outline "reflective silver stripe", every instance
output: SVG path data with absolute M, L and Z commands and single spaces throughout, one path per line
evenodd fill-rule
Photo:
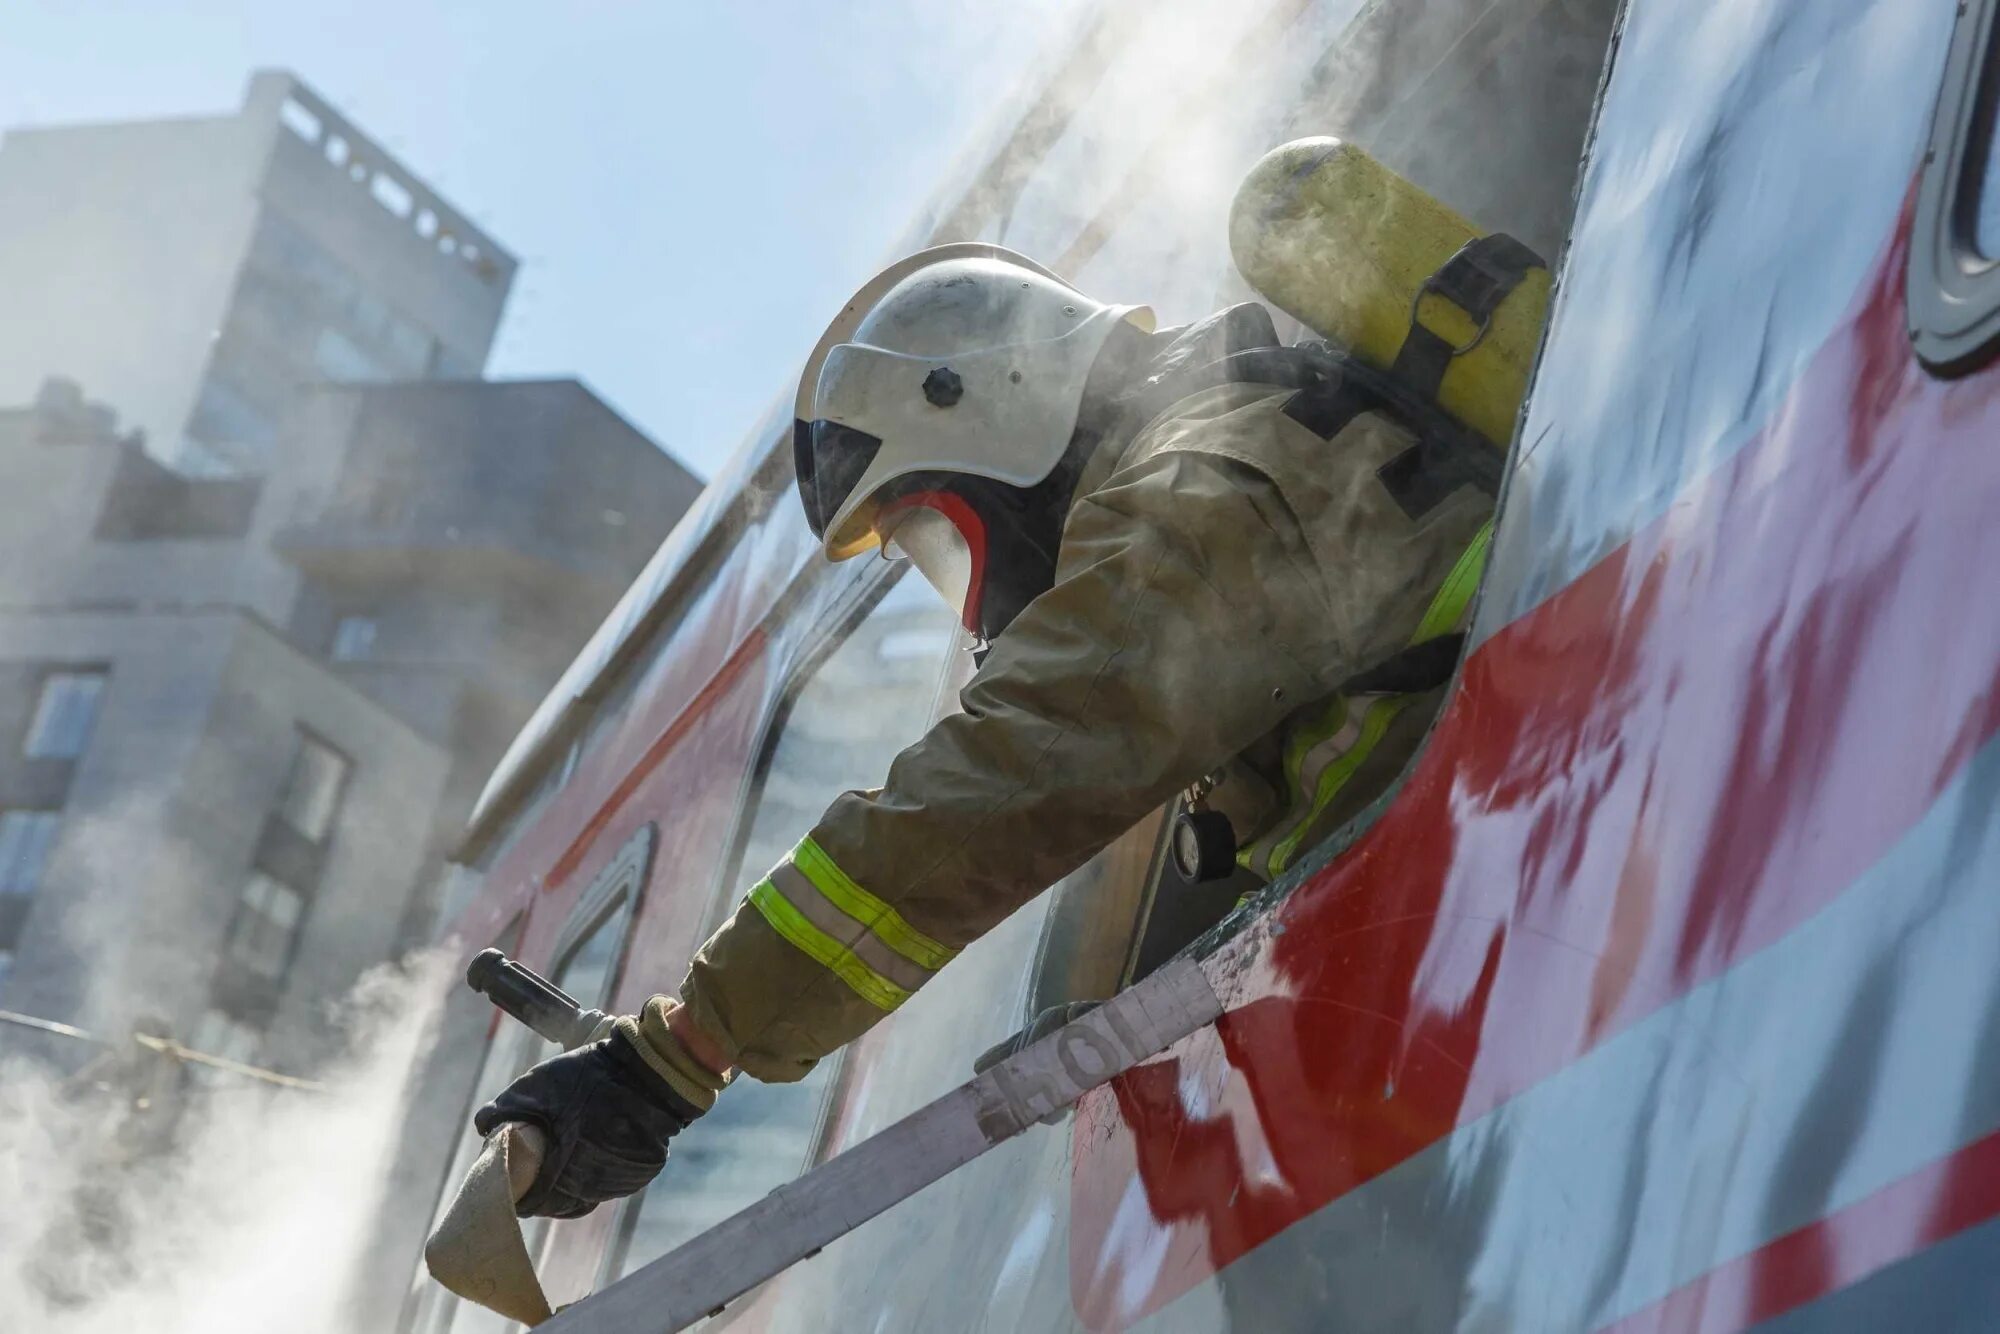
M 935 975 L 889 948 L 868 927 L 838 909 L 789 859 L 773 868 L 768 878 L 784 899 L 814 926 L 845 948 L 876 974 L 904 990 L 914 992 Z

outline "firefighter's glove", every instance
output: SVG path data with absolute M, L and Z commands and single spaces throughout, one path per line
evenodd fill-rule
M 532 1125 L 546 1137 L 546 1149 L 534 1182 L 516 1203 L 517 1215 L 576 1218 L 607 1200 L 629 1196 L 646 1186 L 667 1162 L 669 1140 L 703 1111 L 668 1085 L 618 1030 L 608 1037 L 541 1062 L 475 1113 L 474 1126 L 485 1137 L 506 1122 Z

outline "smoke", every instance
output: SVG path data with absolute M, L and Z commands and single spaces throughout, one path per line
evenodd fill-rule
M 29 1057 L 0 1066 L 0 1251 L 0 1325 L 50 1334 L 197 1334 L 284 1329 L 289 1334 L 360 1334 L 346 1303 L 382 1201 L 413 1073 L 435 1034 L 449 960 L 435 953 L 370 971 L 339 1007 L 334 1021 L 344 1048 L 321 1072 L 321 1091 L 291 1089 L 194 1067 L 167 1074 L 192 1085 L 168 1127 L 152 1123 L 161 1106 L 133 1093 L 129 1079 L 68 1079 Z
M 1566 228 L 1573 170 L 1612 0 L 1262 3 L 1123 0 L 1084 25 L 1076 51 L 1054 46 L 1030 71 L 1036 100 L 967 153 L 957 180 L 911 241 L 979 236 L 1022 248 L 1108 300 L 1150 302 L 1173 324 L 1252 295 L 1232 271 L 1225 234 L 1230 196 L 1256 157 L 1291 136 L 1333 133 L 1360 143 L 1485 225 L 1506 227 L 1551 254 Z M 395 1179 L 395 1138 L 410 1124 L 412 1069 L 436 1031 L 444 963 L 370 973 L 343 1007 L 340 1052 L 328 1062 L 289 1010 L 269 1055 L 325 1081 L 320 1094 L 177 1070 L 159 1057 L 126 1051 L 119 1077 L 79 1081 L 49 1063 L 0 1060 L 0 1327 L 78 1333 L 264 1330 L 328 1334 L 379 1328 L 356 1313 L 355 1291 L 407 1276 L 407 1269 L 363 1273 Z M 780 173 L 759 167 L 790 208 L 713 190 L 685 215 L 709 220 L 717 244 L 626 245 L 644 206 L 608 208 L 587 181 L 562 182 L 546 153 L 534 172 L 500 171 L 542 200 L 567 201 L 563 249 L 597 257 L 620 292 L 672 291 L 677 308 L 737 315 L 689 322 L 703 348 L 662 345 L 656 302 L 627 300 L 581 323 L 610 331 L 586 356 L 592 376 L 648 385 L 728 386 L 727 403 L 667 402 L 678 446 L 747 413 L 749 405 L 730 376 L 697 373 L 715 359 L 756 368 L 811 334 L 876 261 L 874 227 L 855 229 L 803 275 L 780 266 L 812 251 L 791 231 L 757 232 L 807 213 L 815 226 L 876 209 L 943 164 L 908 125 L 859 123 L 865 134 L 896 137 L 895 171 L 863 172 L 825 139 L 876 103 L 884 53 L 908 46 L 933 90 L 966 87 L 970 57 L 962 6 L 894 6 L 867 31 L 835 19 L 857 58 L 831 61 L 816 42 L 792 42 L 807 68 L 774 87 L 811 90 L 810 151 Z M 147 783 L 173 771 L 172 790 L 96 826 L 73 809 L 58 897 L 71 913 L 68 945 L 94 961 L 91 995 L 23 1006 L 123 1035 L 136 996 L 191 1024 L 240 882 L 214 873 L 207 831 L 235 829 L 231 811 L 264 809 L 278 773 L 240 763 L 236 749 L 204 746 L 194 770 L 153 744 L 127 770 Z M 534 141 L 596 143 L 576 164 L 616 163 L 621 202 L 631 181 L 710 179 L 697 148 L 729 149 L 728 135 L 659 135 L 658 125 L 713 120 L 710 102 L 682 109 L 650 100 L 620 117 L 588 98 L 515 100 L 537 124 L 573 104 L 576 132 L 488 133 L 510 164 Z M 389 764 L 362 763 L 354 792 L 376 804 L 347 846 L 407 847 L 423 841 L 392 830 L 419 802 Z M 153 547 L 98 548 L 28 603 L 150 587 L 148 568 L 112 578 L 109 559 L 149 566 Z M 341 957 L 298 985 L 304 998 L 342 985 L 381 901 L 326 895 L 346 919 Z M 176 718 L 194 705 L 138 673 L 115 672 L 115 696 L 134 718 Z M 565 37 L 593 73 L 613 48 L 657 64 L 658 43 L 607 41 L 601 27 L 572 27 Z M 226 698 L 241 736 L 266 735 L 245 675 Z M 413 1231 L 432 1201 L 404 1195 L 397 1224 Z M 22 581 L 50 552 L 14 538 Z M 135 1074 L 175 1086 L 142 1107 Z M 430 1099 L 456 1113 L 469 1078 Z M 182 850 L 170 837 L 182 818 L 203 837 Z M 668 145 L 676 156 L 647 170 L 646 144 Z M 580 291 L 594 271 L 580 269 L 553 282 Z M 115 831 L 127 817 L 148 839 L 120 841 Z M 489 719 L 488 740 L 504 741 L 512 720 Z M 42 964 L 23 952 L 16 988 Z M 145 867 L 145 895 L 132 893 L 133 867 Z M 834 275 L 828 256 L 853 263 L 856 273 Z M 683 43 L 713 65 L 712 46 Z M 545 35 L 526 54 L 540 66 Z

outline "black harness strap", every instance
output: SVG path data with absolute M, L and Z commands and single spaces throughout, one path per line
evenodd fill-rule
M 1284 413 L 1323 439 L 1330 439 L 1362 411 L 1383 410 L 1413 431 L 1417 441 L 1378 469 L 1377 476 L 1399 507 L 1415 522 L 1459 488 L 1469 484 L 1491 495 L 1497 494 L 1505 461 L 1499 449 L 1446 414 L 1432 399 L 1419 395 L 1392 373 L 1383 372 L 1323 344 L 1306 344 L 1289 351 L 1313 359 L 1318 379 L 1292 396 Z
M 1470 240 L 1420 287 L 1412 302 L 1409 330 L 1394 362 L 1394 373 L 1418 392 L 1434 398 L 1452 360 L 1477 346 L 1487 333 L 1493 313 L 1532 268 L 1546 267 L 1544 261 L 1522 242 L 1501 232 Z M 1434 293 L 1457 305 L 1478 327 L 1470 343 L 1457 347 L 1423 324 L 1418 313 L 1425 294 Z
M 1420 440 L 1377 469 L 1377 478 L 1411 521 L 1419 520 L 1465 484 L 1482 484 L 1454 459 L 1441 460 L 1430 456 L 1436 452 Z
M 1498 491 L 1505 461 L 1499 448 L 1443 411 L 1432 395 L 1404 382 L 1399 373 L 1380 370 L 1324 343 L 1306 343 L 1291 347 L 1260 347 L 1238 350 L 1203 364 L 1177 367 L 1144 383 L 1117 403 L 1117 425 L 1106 433 L 1111 439 L 1136 431 L 1179 399 L 1228 383 L 1263 383 L 1295 388 L 1283 412 L 1322 440 L 1330 440 L 1362 412 L 1381 411 L 1401 422 L 1417 437 L 1414 444 L 1378 469 L 1378 477 L 1398 505 L 1414 522 L 1462 486 L 1470 485 L 1494 496 Z
M 1377 369 L 1321 342 L 1294 346 L 1245 349 L 1150 381 L 1121 404 L 1122 430 L 1133 431 L 1181 398 L 1227 383 L 1258 383 L 1295 387 L 1282 412 L 1321 439 L 1329 441 L 1363 412 L 1383 411 L 1415 433 L 1416 443 L 1381 467 L 1377 475 L 1406 513 L 1416 520 L 1461 486 L 1470 485 L 1496 495 L 1504 466 L 1501 451 L 1482 436 L 1452 419 L 1432 398 L 1403 383 L 1396 374 Z M 1409 646 L 1349 679 L 1339 689 L 1346 694 L 1411 694 L 1427 692 L 1450 683 L 1465 643 L 1463 634 L 1449 633 Z
M 1353 376 L 1337 371 L 1330 376 L 1293 394 L 1283 409 L 1284 414 L 1324 441 L 1329 441 L 1349 424 L 1359 414 L 1387 406 L 1381 396 Z

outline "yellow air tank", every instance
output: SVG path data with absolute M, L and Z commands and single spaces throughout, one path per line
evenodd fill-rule
M 1465 219 L 1354 145 L 1324 137 L 1297 140 L 1271 151 L 1251 170 L 1236 194 L 1230 216 L 1230 244 L 1239 271 L 1262 296 L 1310 328 L 1378 369 L 1390 369 L 1409 330 L 1414 306 L 1424 325 L 1457 348 L 1479 341 L 1450 362 L 1436 394 L 1443 411 L 1503 448 L 1510 441 L 1547 311 L 1551 279 L 1547 267 L 1533 267 L 1494 311 L 1484 337 L 1467 313 L 1434 292 L 1415 302 L 1419 290 L 1461 247 L 1482 234 Z

